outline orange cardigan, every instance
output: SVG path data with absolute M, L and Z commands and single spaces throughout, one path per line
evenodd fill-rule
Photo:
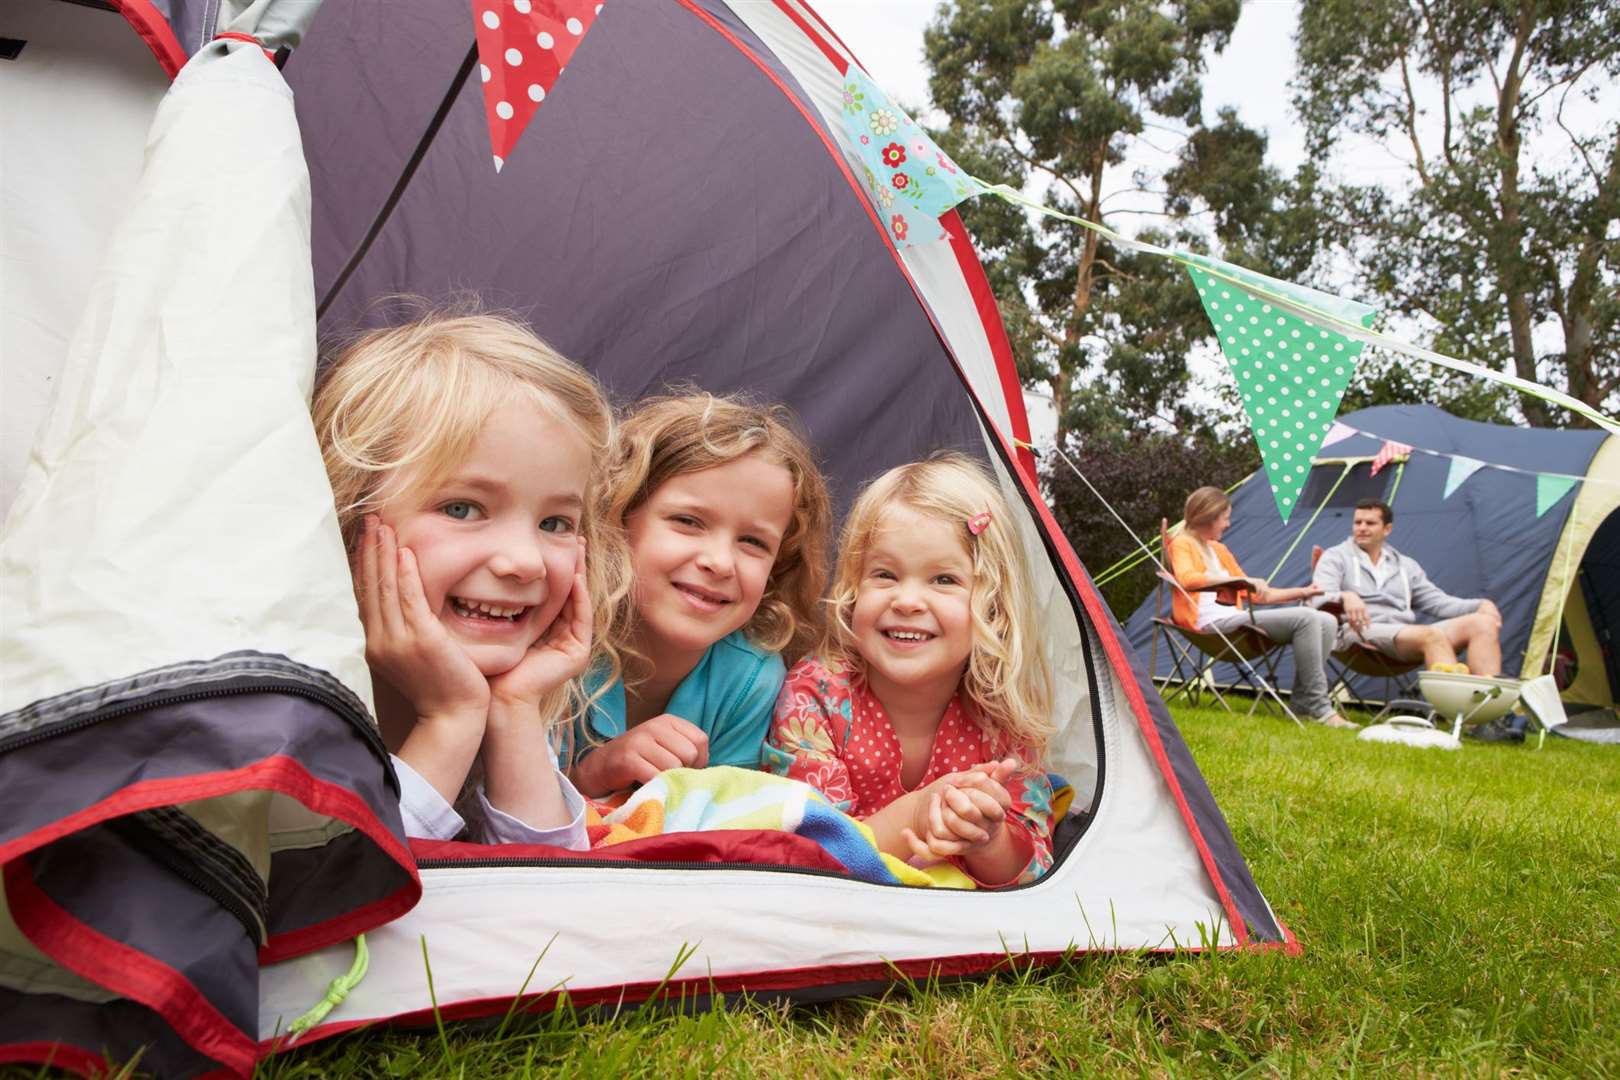
M 1170 538 L 1168 563 L 1171 571 L 1180 584 L 1189 590 L 1199 588 L 1211 580 L 1202 550 L 1195 538 L 1184 532 Z M 1192 629 L 1199 626 L 1198 596 L 1172 588 L 1173 619 L 1177 624 Z M 1225 546 L 1218 542 L 1210 542 L 1218 561 L 1230 577 L 1244 577 L 1242 569 Z M 1238 609 L 1247 606 L 1247 598 L 1241 591 L 1236 598 Z

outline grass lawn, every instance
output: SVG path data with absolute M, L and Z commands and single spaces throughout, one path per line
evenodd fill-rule
M 560 1014 L 503 1034 L 452 1026 L 444 1032 L 368 1034 L 327 1042 L 265 1064 L 266 1077 L 513 1076 L 546 1073 L 601 1076 L 892 1075 L 970 1076 L 1091 1073 L 1204 1075 L 1393 1072 L 1403 1074 L 1620 1076 L 1620 749 L 1549 739 L 1545 748 L 1469 744 L 1459 754 L 1374 745 L 1326 728 L 1301 731 L 1276 720 L 1182 709 L 1177 717 L 1264 891 L 1305 947 L 1300 958 L 1280 954 L 1088 957 L 1037 973 L 788 1010 L 755 1006 L 687 1017 L 641 1013 L 593 1024 Z
M 1045 1071 L 1197 1074 L 1363 1072 L 1620 1076 L 1620 749 L 1549 739 L 1545 748 L 1472 744 L 1455 754 L 1361 743 L 1346 733 L 1184 709 L 1177 717 L 1266 895 L 1305 947 L 1297 959 L 1277 954 L 1085 958 L 1039 973 L 790 1010 L 757 1007 L 686 1017 L 637 1013 L 611 1022 L 583 1023 L 562 1015 L 497 1040 L 490 1031 L 367 1035 L 320 1045 L 265 1065 L 266 1076 L 519 1076 L 537 1073 L 664 1076 L 889 1074 L 990 1075 Z

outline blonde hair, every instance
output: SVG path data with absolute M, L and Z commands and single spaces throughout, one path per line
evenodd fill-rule
M 921 461 L 892 468 L 867 485 L 857 498 L 843 527 L 832 589 L 827 602 L 831 612 L 820 651 L 826 658 L 865 673 L 851 621 L 866 556 L 889 508 L 903 506 L 951 525 L 971 558 L 973 574 L 970 602 L 973 644 L 961 688 L 976 707 L 978 724 L 1008 750 L 1039 759 L 1055 729 L 1051 719 L 1052 683 L 1038 628 L 1031 580 L 1021 542 L 1009 508 L 992 476 L 974 460 L 958 453 L 939 453 Z M 988 512 L 989 520 L 976 536 L 969 527 L 970 520 Z
M 793 483 L 793 509 L 756 612 L 742 630 L 759 648 L 782 653 L 789 665 L 809 650 L 820 635 L 821 614 L 820 599 L 826 584 L 832 515 L 826 483 L 791 413 L 782 406 L 760 407 L 741 398 L 693 392 L 644 399 L 620 425 L 618 447 L 612 470 L 609 518 L 617 530 L 664 483 L 675 477 L 708 469 L 757 453 L 787 469 Z M 634 657 L 626 642 L 635 629 L 634 597 L 625 595 L 617 606 L 609 634 L 621 654 Z
M 616 675 L 621 664 L 607 634 L 610 612 L 629 586 L 629 564 L 622 534 L 613 528 L 606 513 L 608 486 L 604 465 L 614 444 L 614 413 L 593 378 L 513 318 L 457 308 L 427 312 L 401 325 L 364 333 L 345 346 L 321 376 L 312 401 L 312 415 L 347 551 L 356 554 L 364 517 L 408 490 L 434 485 L 466 458 L 488 418 L 503 404 L 525 399 L 575 430 L 589 448 L 592 465 L 578 531 L 587 544 L 586 574 L 593 605 L 593 663 L 606 664 Z M 581 680 L 573 680 L 541 704 L 543 717 L 584 707 Z M 513 464 L 542 470 L 544 461 Z
M 1212 486 L 1203 486 L 1192 492 L 1187 498 L 1184 509 L 1184 528 L 1189 530 L 1206 526 L 1212 523 L 1231 506 L 1231 497 L 1220 488 Z

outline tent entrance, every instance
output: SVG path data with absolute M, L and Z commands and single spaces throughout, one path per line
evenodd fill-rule
M 1594 533 L 1571 588 L 1564 617 L 1570 640 L 1559 652 L 1572 652 L 1576 668 L 1563 694 L 1570 703 L 1614 706 L 1620 699 L 1620 510 L 1609 515 Z

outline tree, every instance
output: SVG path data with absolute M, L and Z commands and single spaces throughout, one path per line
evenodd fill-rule
M 1239 0 L 957 0 L 942 5 L 924 38 L 933 104 L 952 121 L 940 142 L 975 175 L 1020 189 L 1037 173 L 1051 183 L 1048 197 L 1056 208 L 1096 222 L 1110 220 L 1104 173 L 1124 160 L 1128 143 L 1153 126 L 1181 133 L 1200 128 L 1204 53 L 1225 46 L 1239 15 Z M 1211 334 L 1195 296 L 1177 266 L 1117 249 L 1089 229 L 1047 221 L 1032 227 L 1020 211 L 982 198 L 962 207 L 963 217 L 992 268 L 992 280 L 1026 383 L 1046 389 L 1057 408 L 1059 444 L 1075 431 L 1113 437 L 1149 424 L 1196 427 L 1208 421 L 1188 401 L 1187 353 Z M 1217 194 L 1239 203 L 1276 184 L 1276 177 L 1252 177 L 1257 157 L 1234 165 L 1235 116 L 1203 143 L 1232 169 Z M 1202 161 L 1185 153 L 1178 188 L 1190 207 L 1212 193 Z M 1143 239 L 1198 244 L 1202 234 L 1175 223 Z M 1247 223 L 1252 214 L 1233 212 L 1232 219 Z
M 1373 185 L 1342 184 L 1326 199 L 1361 285 L 1389 300 L 1391 310 L 1424 321 L 1435 349 L 1554 386 L 1611 414 L 1620 406 L 1620 126 L 1605 108 L 1583 130 L 1566 116 L 1571 98 L 1598 105 L 1620 72 L 1620 6 L 1559 0 L 1304 0 L 1297 37 L 1299 70 L 1296 103 L 1310 134 L 1313 157 L 1324 159 L 1347 132 L 1410 148 L 1409 183 L 1400 192 Z M 1540 425 L 1583 421 L 1529 396 L 1518 403 L 1529 422 Z

